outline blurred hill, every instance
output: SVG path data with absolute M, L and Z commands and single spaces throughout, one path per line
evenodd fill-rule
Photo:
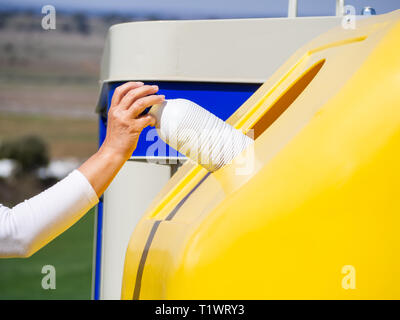
M 98 78 L 103 45 L 108 28 L 113 24 L 133 20 L 132 18 L 115 15 L 92 16 L 81 13 L 67 13 L 57 12 L 56 21 L 56 30 L 43 30 L 41 26 L 42 14 L 29 11 L 2 11 L 0 17 L 0 139 L 33 134 L 41 136 L 49 145 L 52 158 L 74 157 L 80 159 L 88 158 L 97 148 L 97 126 L 95 110 L 99 89 Z
M 0 143 L 31 135 L 38 137 L 47 144 L 51 160 L 75 158 L 82 161 L 97 150 L 97 123 L 95 111 L 99 87 L 98 78 L 101 56 L 106 33 L 110 25 L 128 20 L 114 15 L 93 17 L 78 13 L 64 14 L 57 11 L 56 22 L 56 30 L 43 30 L 41 26 L 42 15 L 27 11 L 11 12 L 0 12 Z M 16 298 L 21 299 L 90 299 L 94 215 L 93 210 L 80 221 L 60 237 L 28 259 L 2 259 L 0 266 L 0 299 Z M 37 175 L 30 173 L 5 179 L 0 177 L 0 203 L 10 207 L 40 192 L 56 182 L 54 179 L 38 179 Z M 44 291 L 40 286 L 42 265 L 53 264 L 57 269 L 57 290 Z

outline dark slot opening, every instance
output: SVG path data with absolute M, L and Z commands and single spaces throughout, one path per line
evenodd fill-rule
M 254 140 L 260 135 L 282 114 L 297 98 L 306 88 L 309 84 L 314 78 L 317 74 L 325 62 L 325 59 L 315 64 L 309 69 L 305 72 L 291 85 L 287 91 L 283 93 L 281 97 L 269 108 L 261 118 L 251 129 L 254 129 Z

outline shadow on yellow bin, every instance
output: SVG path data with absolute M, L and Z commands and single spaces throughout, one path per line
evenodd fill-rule
M 134 231 L 126 253 L 122 293 L 122 299 L 385 299 L 400 298 L 400 37 L 400 10 L 389 14 L 357 20 L 357 29 L 347 30 L 338 27 L 318 37 L 297 52 L 229 118 L 228 122 L 244 132 L 254 129 L 254 161 L 244 169 L 243 164 L 233 163 L 212 174 L 192 163 L 185 164 L 171 179 L 155 200 Z

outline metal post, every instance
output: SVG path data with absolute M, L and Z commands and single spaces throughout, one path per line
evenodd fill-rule
M 344 0 L 336 0 L 336 16 L 343 16 L 344 14 L 344 9 L 345 3 L 344 5 Z
M 289 0 L 288 3 L 288 17 L 291 18 L 297 17 L 298 13 L 298 0 Z M 336 16 L 343 16 L 344 14 L 345 1 L 343 0 L 336 0 Z
M 298 1 L 296 0 L 289 0 L 288 9 L 288 17 L 292 18 L 297 17 L 298 7 Z

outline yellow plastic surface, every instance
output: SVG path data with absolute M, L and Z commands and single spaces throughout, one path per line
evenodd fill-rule
M 153 203 L 134 231 L 126 255 L 122 294 L 124 299 L 400 299 L 400 45 L 400 10 L 389 14 L 357 20 L 357 28 L 353 30 L 338 28 L 320 36 L 299 50 L 231 116 L 228 122 L 245 132 L 254 127 L 255 133 L 255 165 L 250 173 L 238 175 L 239 164 L 233 163 L 210 175 L 199 166 L 188 163 L 177 172 Z

